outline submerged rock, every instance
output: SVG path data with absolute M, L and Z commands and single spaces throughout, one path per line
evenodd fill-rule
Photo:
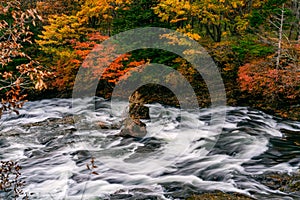
M 231 194 L 220 192 L 217 192 L 213 193 L 207 193 L 198 195 L 194 195 L 186 199 L 189 200 L 253 200 L 253 198 L 248 197 L 244 195 L 235 193 Z
M 290 174 L 284 173 L 267 173 L 260 175 L 254 178 L 257 180 L 268 187 L 274 190 L 279 190 L 283 192 L 289 193 L 293 193 L 299 195 L 300 195 L 300 170 L 299 172 Z
M 43 121 L 31 123 L 22 125 L 22 127 L 27 128 L 29 128 L 41 126 L 48 127 L 48 126 L 55 127 L 59 127 L 59 125 L 73 125 L 76 123 L 74 122 L 80 119 L 80 117 L 79 116 L 75 116 L 69 115 L 70 116 L 65 116 L 61 118 L 50 118 Z

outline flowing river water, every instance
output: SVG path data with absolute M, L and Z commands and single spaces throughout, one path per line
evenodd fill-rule
M 133 199 L 183 199 L 194 194 L 211 191 L 236 192 L 250 196 L 256 199 L 300 199 L 299 193 L 285 193 L 271 188 L 259 182 L 257 177 L 269 172 L 276 173 L 293 173 L 300 169 L 300 148 L 292 139 L 286 138 L 282 130 L 300 132 L 300 122 L 283 120 L 256 110 L 243 107 L 211 108 L 194 111 L 183 111 L 177 108 L 169 107 L 158 104 L 149 104 L 151 120 L 142 120 L 147 126 L 147 135 L 143 138 L 124 138 L 117 135 L 120 131 L 119 125 L 126 115 L 121 109 L 125 102 L 114 102 L 120 107 L 120 112 L 112 115 L 109 102 L 100 98 L 88 99 L 79 100 L 84 103 L 80 107 L 72 108 L 72 99 L 56 99 L 27 102 L 18 115 L 4 115 L 0 122 L 0 160 L 16 160 L 22 167 L 21 176 L 26 182 L 23 190 L 29 194 L 29 199 Z M 217 136 L 214 147 L 208 150 L 207 145 L 211 132 L 208 128 L 211 114 L 226 109 L 226 121 L 222 124 L 223 132 Z M 86 108 L 96 105 L 96 110 L 92 112 Z M 96 168 L 92 169 L 91 162 L 92 157 Z M 106 126 L 99 126 L 100 122 Z

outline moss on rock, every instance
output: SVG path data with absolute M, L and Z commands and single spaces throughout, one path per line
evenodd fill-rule
M 230 194 L 221 192 L 215 192 L 211 193 L 207 193 L 198 195 L 194 195 L 188 198 L 187 200 L 253 200 L 253 198 L 249 197 L 246 196 L 241 194 L 235 193 Z

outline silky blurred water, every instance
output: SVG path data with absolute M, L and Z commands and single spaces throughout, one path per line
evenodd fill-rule
M 164 106 L 160 104 L 149 104 L 151 120 L 142 120 L 147 126 L 147 136 L 143 138 L 122 138 L 117 135 L 120 131 L 120 124 L 126 116 L 126 110 L 122 110 L 126 102 L 114 102 L 116 107 L 120 107 L 120 113 L 111 113 L 110 103 L 100 98 L 75 99 L 82 104 L 72 109 L 72 99 L 56 99 L 28 102 L 21 110 L 18 116 L 14 114 L 5 116 L 1 119 L 0 136 L 0 160 L 16 160 L 22 167 L 21 176 L 26 182 L 23 190 L 29 194 L 29 199 L 162 199 L 183 199 L 193 194 L 218 190 L 226 192 L 236 192 L 248 195 L 258 199 L 300 199 L 296 194 L 286 194 L 263 185 L 253 178 L 267 172 L 296 172 L 300 165 L 300 148 L 292 141 L 287 140 L 281 130 L 300 131 L 300 122 L 279 119 L 259 111 L 243 107 L 211 108 L 203 109 L 199 111 L 187 110 Z M 224 111 L 226 108 L 226 121 L 222 124 L 223 130 L 221 134 L 216 135 L 210 125 L 210 118 L 213 113 Z M 94 158 L 96 167 L 92 171 L 87 168 L 87 163 L 91 167 L 91 158 Z M 106 124 L 107 130 L 98 126 L 99 122 Z M 207 147 L 211 144 L 215 144 L 213 149 Z M 96 105 L 95 111 L 88 109 Z

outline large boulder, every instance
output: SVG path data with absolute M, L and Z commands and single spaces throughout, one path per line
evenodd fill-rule
M 126 137 L 130 137 L 141 138 L 147 135 L 146 127 L 146 124 L 140 121 L 140 119 L 150 119 L 149 111 L 148 107 L 144 106 L 144 99 L 139 92 L 136 91 L 130 96 L 129 101 L 129 116 L 125 119 L 123 123 L 123 127 L 120 133 L 119 132 L 119 136 Z
M 146 136 L 147 133 L 146 128 L 146 124 L 142 122 L 138 119 L 133 119 L 129 117 L 124 121 L 124 126 L 119 134 L 119 136 L 126 137 L 132 137 L 141 138 L 145 136 Z

